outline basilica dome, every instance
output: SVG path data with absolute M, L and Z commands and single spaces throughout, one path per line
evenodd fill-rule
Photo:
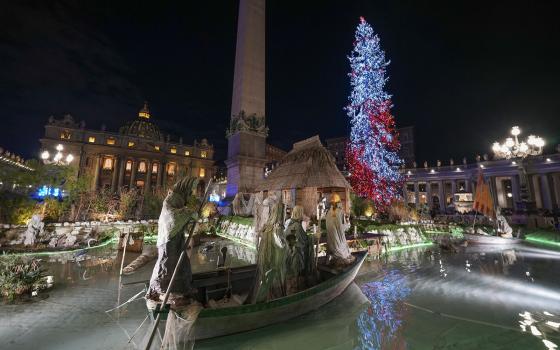
M 159 141 L 163 140 L 163 136 L 158 126 L 149 120 L 151 116 L 149 110 L 148 104 L 149 103 L 145 102 L 143 107 L 139 110 L 138 117 L 134 120 L 129 122 L 125 125 L 121 127 L 119 132 L 124 135 L 144 138 Z

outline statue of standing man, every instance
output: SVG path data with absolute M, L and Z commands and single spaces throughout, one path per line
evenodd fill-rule
M 196 198 L 195 193 L 198 182 L 197 178 L 183 178 L 175 184 L 168 194 L 164 201 L 158 223 L 158 234 L 157 238 L 158 256 L 151 278 L 146 298 L 153 301 L 160 301 L 167 291 L 173 272 L 186 243 L 185 230 L 189 223 L 197 220 Z M 185 298 L 191 291 L 192 272 L 188 255 L 179 267 L 170 292 L 169 302 L 173 305 L 179 305 L 185 303 Z
M 335 266 L 344 266 L 352 263 L 355 259 L 351 253 L 345 236 L 345 232 L 348 227 L 345 222 L 344 213 L 340 204 L 340 197 L 336 194 L 332 194 L 330 198 L 330 208 L 325 216 L 327 235 L 327 251 L 331 258 Z

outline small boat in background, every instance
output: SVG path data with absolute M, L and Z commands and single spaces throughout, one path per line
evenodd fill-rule
M 464 233 L 464 237 L 469 243 L 478 244 L 501 245 L 512 245 L 521 243 L 523 239 L 515 238 L 507 238 L 496 236 L 487 235 L 471 234 Z

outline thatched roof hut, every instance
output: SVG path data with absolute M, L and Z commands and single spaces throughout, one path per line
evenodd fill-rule
M 322 194 L 337 193 L 341 198 L 345 209 L 349 211 L 349 194 L 350 186 L 338 169 L 332 155 L 322 144 L 318 136 L 313 137 L 294 143 L 293 148 L 289 153 L 285 155 L 276 168 L 257 187 L 258 191 L 282 190 L 285 203 L 293 205 L 302 205 L 307 216 L 316 216 L 316 206 Z

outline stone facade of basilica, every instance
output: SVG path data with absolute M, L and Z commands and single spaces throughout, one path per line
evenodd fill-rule
M 205 138 L 190 145 L 183 143 L 181 138 L 178 142 L 172 142 L 169 136 L 165 136 L 152 119 L 147 103 L 146 102 L 137 115 L 116 132 L 87 129 L 84 122 L 77 123 L 72 116 L 66 115 L 59 120 L 51 116 L 45 128 L 45 135 L 40 141 L 43 150 L 53 151 L 60 143 L 64 148 L 64 153 L 74 155 L 72 164 L 76 169 L 78 176 L 90 176 L 92 190 L 108 189 L 115 193 L 122 188 L 137 188 L 145 193 L 170 186 L 181 176 L 195 176 L 201 179 L 201 186 L 214 176 L 215 171 L 213 147 Z

